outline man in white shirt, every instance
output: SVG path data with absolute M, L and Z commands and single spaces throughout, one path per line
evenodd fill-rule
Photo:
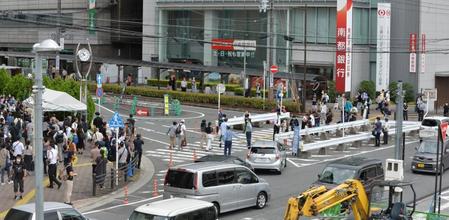
M 17 140 L 12 144 L 13 154 L 14 158 L 18 156 L 18 155 L 22 155 L 23 157 L 24 147 L 24 146 L 22 142 L 19 141 L 21 140 Z
M 178 125 L 180 128 L 180 133 L 178 135 L 178 141 L 179 147 L 178 145 L 178 150 L 182 149 L 183 146 L 186 146 L 186 130 L 185 121 L 183 118 L 180 123 Z
M 55 183 L 58 185 L 58 189 L 60 188 L 62 184 L 57 180 L 56 176 L 57 170 L 57 166 L 58 150 L 56 150 L 57 145 L 53 145 L 53 147 L 49 147 L 51 148 L 47 150 L 47 157 L 49 162 L 48 167 L 48 173 L 50 182 L 49 186 L 46 187 L 49 188 L 53 188 L 53 183 Z
M 228 119 L 226 118 L 224 118 L 223 121 L 220 126 L 220 142 L 219 146 L 221 149 L 222 145 L 223 142 L 223 146 L 225 141 L 224 139 L 224 136 L 227 130 L 227 123 Z

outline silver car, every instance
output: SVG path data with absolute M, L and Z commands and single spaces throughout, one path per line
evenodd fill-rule
M 264 208 L 270 198 L 271 194 L 270 186 L 266 181 L 259 177 L 246 167 L 240 165 L 214 162 L 203 162 L 184 165 L 180 165 L 169 169 L 165 177 L 163 198 L 166 199 L 174 197 L 180 197 L 193 199 L 197 199 L 213 203 L 218 213 L 222 213 L 253 206 L 260 209 Z
M 56 202 L 44 202 L 44 219 L 59 220 L 71 219 L 72 220 L 89 220 L 85 217 L 70 205 L 62 203 Z M 35 207 L 35 202 L 27 204 L 15 207 L 9 210 L 5 217 L 5 220 L 36 220 Z
M 273 141 L 256 141 L 251 147 L 247 155 L 246 162 L 250 164 L 253 169 L 265 169 L 276 170 L 280 175 L 283 169 L 287 166 L 287 155 L 285 146 L 283 144 Z

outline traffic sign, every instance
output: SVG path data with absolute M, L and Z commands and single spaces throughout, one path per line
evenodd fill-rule
M 136 112 L 137 116 L 147 116 L 149 115 L 149 111 L 148 108 L 144 107 L 137 107 L 137 108 Z
M 437 101 L 437 89 L 424 89 L 422 93 L 423 93 L 423 101 Z
M 124 124 L 122 119 L 121 116 L 117 113 L 119 112 L 115 112 L 113 116 L 108 122 L 110 128 L 124 128 Z
M 278 71 L 278 66 L 274 65 L 273 64 L 270 68 L 271 73 L 274 74 L 278 72 L 279 70 Z
M 226 88 L 225 85 L 220 83 L 220 84 L 217 85 L 217 92 L 221 94 L 225 92 Z
M 446 139 L 447 133 L 448 122 L 444 122 L 440 124 L 441 134 L 441 135 L 443 142 L 444 143 Z
M 102 87 L 98 87 L 96 91 L 96 96 L 98 97 L 102 97 L 103 95 L 103 91 Z
M 102 77 L 103 79 L 102 74 L 97 74 L 96 76 L 97 88 L 101 88 L 102 86 Z

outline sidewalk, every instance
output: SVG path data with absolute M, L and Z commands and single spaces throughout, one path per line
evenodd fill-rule
M 74 171 L 79 175 L 74 179 L 73 190 L 71 199 L 76 209 L 80 203 L 76 201 L 96 200 L 103 199 L 104 195 L 113 192 L 110 188 L 110 183 L 105 182 L 105 189 L 101 190 L 97 187 L 97 196 L 93 198 L 92 193 L 93 188 L 92 183 L 92 166 L 90 156 L 90 147 L 87 147 L 82 155 L 78 155 L 78 162 L 74 166 Z M 0 219 L 4 218 L 10 208 L 15 206 L 22 205 L 27 203 L 34 202 L 36 190 L 35 189 L 35 178 L 34 172 L 29 176 L 25 177 L 23 200 L 14 200 L 13 184 L 7 184 L 0 187 Z M 44 188 L 44 195 L 45 201 L 65 202 L 65 184 L 62 180 L 62 187 L 58 190 L 56 185 L 52 190 L 45 187 L 49 184 L 48 176 L 45 175 L 43 184 Z M 128 179 L 128 183 L 131 185 L 139 179 L 140 171 L 136 169 L 136 172 L 134 176 Z M 111 169 L 113 165 L 112 163 L 108 163 L 107 168 L 107 172 Z M 119 191 L 124 184 L 120 184 L 118 189 Z M 117 188 L 113 189 L 117 190 Z

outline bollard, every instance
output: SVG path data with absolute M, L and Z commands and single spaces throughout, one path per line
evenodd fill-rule
M 93 173 L 92 176 L 92 195 L 95 196 L 96 196 L 96 173 Z
M 153 197 L 157 197 L 159 195 L 158 190 L 158 185 L 157 176 L 154 176 L 153 179 L 153 191 L 152 195 Z
M 128 188 L 127 183 L 124 188 L 124 195 L 125 199 L 124 197 L 124 202 L 122 203 L 127 204 L 128 204 Z
M 320 148 L 318 154 L 321 155 L 326 155 L 326 148 L 324 147 L 322 148 Z
M 323 140 L 328 140 L 329 138 L 329 134 L 327 132 L 324 132 L 320 133 L 320 139 Z

